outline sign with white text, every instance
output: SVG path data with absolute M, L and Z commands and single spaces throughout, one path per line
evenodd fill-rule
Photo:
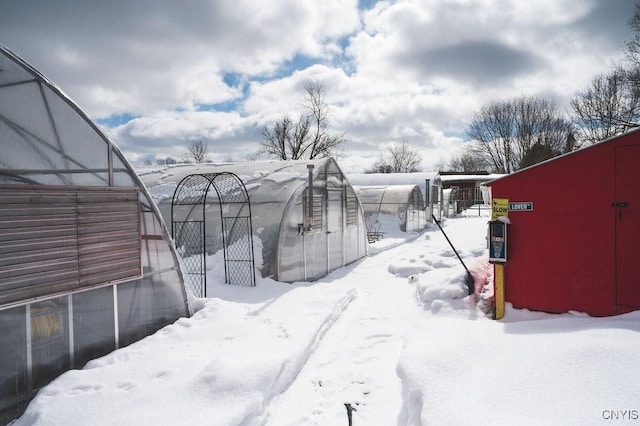
M 525 201 L 527 202 L 509 202 L 509 211 L 533 211 L 533 202 L 529 201 Z

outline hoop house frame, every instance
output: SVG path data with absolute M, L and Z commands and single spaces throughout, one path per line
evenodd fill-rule
M 21 415 L 29 401 L 40 389 L 65 371 L 82 367 L 89 361 L 131 344 L 192 313 L 180 260 L 162 216 L 148 191 L 124 156 L 82 109 L 57 86 L 20 57 L 0 44 L 0 264 L 0 424 L 5 424 Z

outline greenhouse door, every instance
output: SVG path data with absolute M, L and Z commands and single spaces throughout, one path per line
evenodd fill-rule
M 330 272 L 340 267 L 344 266 L 343 245 L 343 213 L 342 190 L 329 189 L 328 194 L 327 211 L 328 209 L 327 220 L 328 271 Z
M 614 204 L 615 220 L 617 305 L 640 307 L 640 287 L 637 276 L 638 253 L 640 252 L 640 210 L 640 195 L 638 191 L 638 167 L 636 159 L 640 156 L 640 146 L 626 146 L 616 148 L 616 161 L 615 200 Z

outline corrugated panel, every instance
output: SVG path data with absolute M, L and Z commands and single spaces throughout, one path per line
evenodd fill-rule
M 96 285 L 108 282 L 134 278 L 141 275 L 140 230 L 140 216 L 139 195 L 137 190 L 130 191 L 84 192 L 78 192 L 78 229 L 79 275 L 80 285 L 84 287 Z
M 313 224 L 312 222 L 313 229 L 318 230 L 322 229 L 322 219 L 324 211 L 323 206 L 323 202 L 324 196 L 317 194 L 313 194 Z
M 347 195 L 346 202 L 346 213 L 347 225 L 351 226 L 357 224 L 357 198 L 353 195 Z
M 140 228 L 140 210 L 137 188 L 89 188 L 2 186 L 0 192 L 0 305 L 71 291 L 79 288 L 139 277 L 141 273 Z

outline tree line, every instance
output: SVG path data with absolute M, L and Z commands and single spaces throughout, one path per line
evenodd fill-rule
M 640 4 L 636 4 L 633 16 L 628 23 L 634 31 L 634 37 L 624 45 L 625 58 L 614 65 L 611 71 L 596 75 L 585 89 L 577 92 L 570 102 L 567 114 L 562 114 L 555 103 L 537 96 L 521 96 L 503 101 L 493 102 L 484 106 L 475 114 L 465 131 L 470 140 L 466 145 L 463 154 L 449 163 L 449 169 L 456 171 L 488 171 L 498 173 L 509 173 L 585 146 L 619 135 L 639 126 L 640 102 Z

